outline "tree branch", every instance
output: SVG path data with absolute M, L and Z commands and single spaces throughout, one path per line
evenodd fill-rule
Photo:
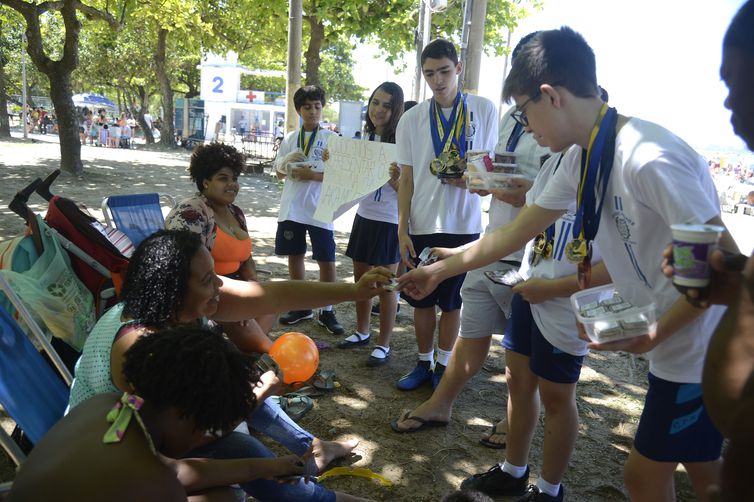
M 118 31 L 122 28 L 122 24 L 114 17 L 109 12 L 100 10 L 77 1 L 75 4 L 76 9 L 84 13 L 93 18 L 105 21 L 110 25 L 113 30 Z

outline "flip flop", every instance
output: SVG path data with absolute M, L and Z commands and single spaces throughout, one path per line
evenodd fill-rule
M 311 385 L 316 389 L 320 391 L 332 391 L 336 386 L 335 377 L 336 375 L 334 371 L 330 370 L 324 370 L 319 372 L 313 377 L 311 381 Z
M 410 411 L 407 411 L 400 419 L 396 419 L 390 422 L 390 426 L 392 430 L 398 433 L 412 433 L 431 428 L 444 427 L 448 425 L 449 421 L 443 421 L 427 419 L 424 419 L 420 417 L 412 416 Z M 398 420 L 413 420 L 421 423 L 418 427 L 411 429 L 400 429 L 398 426 Z
M 278 402 L 281 408 L 289 417 L 295 421 L 301 420 L 313 407 L 313 402 L 311 398 L 306 396 L 295 393 L 291 393 L 278 397 Z
M 507 442 L 498 443 L 489 440 L 494 435 L 499 435 L 506 436 L 508 431 L 498 431 L 497 428 L 499 421 L 491 426 L 490 436 L 487 438 L 480 438 L 479 441 L 480 444 L 486 447 L 494 449 L 505 449 L 507 445 Z

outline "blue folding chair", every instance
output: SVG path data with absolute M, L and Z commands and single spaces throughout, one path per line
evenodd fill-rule
M 14 319 L 4 308 L 0 306 L 0 403 L 10 417 L 24 433 L 33 445 L 38 442 L 46 433 L 63 415 L 69 399 L 69 388 L 72 378 L 60 359 L 26 309 L 12 290 L 4 277 L 0 276 L 0 287 L 9 297 L 24 321 L 31 324 L 31 335 L 47 354 L 61 373 L 60 375 L 47 363 Z M 25 456 L 13 439 L 0 427 L 0 445 L 18 466 L 25 460 Z
M 170 207 L 175 207 L 175 201 L 173 197 L 167 194 L 159 193 L 148 193 L 146 194 L 114 195 L 105 198 L 101 206 L 107 226 L 113 226 L 128 236 L 135 247 L 143 240 L 153 233 L 164 228 L 164 219 L 160 202 L 161 197 L 165 199 Z

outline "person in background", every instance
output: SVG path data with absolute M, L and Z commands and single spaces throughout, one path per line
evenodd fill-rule
M 320 126 L 322 110 L 326 103 L 325 92 L 317 86 L 306 86 L 297 90 L 293 97 L 296 110 L 302 121 L 301 129 L 290 133 L 280 145 L 275 163 L 278 179 L 285 179 L 278 218 L 278 226 L 275 241 L 275 254 L 288 257 L 289 277 L 295 281 L 305 277 L 305 256 L 307 249 L 306 236 L 308 233 L 312 248 L 312 257 L 318 264 L 320 281 L 333 282 L 337 279 L 335 263 L 335 245 L 332 222 L 324 223 L 314 218 L 324 177 L 322 157 L 329 137 L 332 133 Z M 344 329 L 338 321 L 331 304 L 319 311 L 317 322 L 336 336 L 344 334 Z M 314 317 L 313 311 L 307 310 L 291 311 L 279 318 L 281 324 L 292 325 Z
M 196 195 L 179 203 L 166 217 L 165 224 L 166 229 L 187 229 L 200 235 L 203 243 L 213 256 L 215 274 L 245 281 L 257 281 L 256 265 L 252 255 L 252 241 L 246 223 L 246 218 L 241 208 L 234 204 L 240 189 L 238 178 L 245 166 L 245 157 L 235 147 L 221 143 L 212 143 L 196 147 L 192 154 L 188 172 L 198 191 Z M 222 323 L 223 330 L 240 349 L 246 352 L 267 353 L 273 343 L 266 334 L 276 321 L 277 315 L 268 315 L 238 323 Z
M 399 222 L 398 227 L 399 247 L 403 263 L 413 269 L 419 262 L 417 258 L 424 248 L 460 246 L 477 240 L 481 231 L 481 204 L 478 195 L 469 192 L 463 180 L 437 177 L 452 167 L 465 161 L 467 152 L 476 151 L 493 152 L 498 138 L 498 118 L 495 106 L 488 100 L 475 95 L 463 95 L 458 88 L 458 76 L 462 70 L 454 45 L 445 39 L 436 39 L 425 47 L 421 55 L 422 72 L 432 92 L 432 98 L 416 106 L 402 116 L 396 134 L 400 180 L 398 195 Z M 427 298 L 419 300 L 403 295 L 414 308 L 414 321 L 417 346 L 417 360 L 414 368 L 399 379 L 396 385 L 401 390 L 414 390 L 426 383 L 437 386 L 447 366 L 458 334 L 462 301 L 460 291 L 464 274 L 442 282 Z M 438 306 L 441 311 L 439 323 L 436 361 L 434 333 L 438 325 L 436 314 Z
M 390 177 L 386 183 L 359 203 L 345 255 L 352 259 L 355 281 L 375 266 L 385 267 L 395 274 L 400 260 L 397 236 L 398 212 L 397 197 L 399 169 L 393 161 Z M 364 140 L 394 143 L 396 128 L 403 111 L 403 90 L 394 82 L 384 82 L 374 90 L 368 101 Z M 397 298 L 395 292 L 389 291 L 379 296 L 381 306 L 379 335 L 375 347 L 367 361 L 368 366 L 380 366 L 390 359 L 390 338 L 394 327 L 397 307 Z M 370 317 L 371 299 L 356 303 L 357 330 L 338 345 L 343 349 L 367 344 L 370 338 Z
M 486 277 L 485 271 L 516 270 L 520 267 L 523 253 L 521 249 L 502 260 L 468 273 L 460 290 L 463 301 L 459 338 L 454 347 L 448 368 L 440 384 L 430 398 L 414 409 L 410 414 L 414 419 L 398 420 L 394 429 L 398 432 L 412 432 L 421 428 L 421 423 L 416 418 L 426 420 L 449 421 L 455 399 L 466 384 L 481 368 L 489 351 L 493 333 L 501 334 L 505 331 L 511 308 L 512 288 L 494 283 Z M 513 119 L 514 106 L 501 119 L 497 144 L 495 148 L 496 156 L 514 152 L 519 171 L 534 179 L 540 171 L 540 167 L 551 154 L 549 149 L 538 145 L 532 134 L 526 132 L 524 127 Z M 473 191 L 480 195 L 492 195 L 489 211 L 489 225 L 485 230 L 485 234 L 513 220 L 524 204 L 527 191 L 531 188 L 531 181 L 525 181 L 515 190 Z M 482 437 L 481 444 L 494 449 L 505 447 L 506 423 L 504 419 L 492 427 L 491 431 Z M 512 53 L 513 59 L 536 32 L 523 37 Z M 443 254 L 437 249 L 435 254 Z

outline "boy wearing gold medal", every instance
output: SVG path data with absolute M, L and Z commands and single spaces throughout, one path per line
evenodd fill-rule
M 433 97 L 414 107 L 402 117 L 396 132 L 397 162 L 402 167 L 398 196 L 399 220 L 398 235 L 402 260 L 411 269 L 418 264 L 417 257 L 424 248 L 456 247 L 476 240 L 482 231 L 480 197 L 468 192 L 461 178 L 466 153 L 473 150 L 492 152 L 497 141 L 497 114 L 495 106 L 488 99 L 459 93 L 457 78 L 462 69 L 453 43 L 438 38 L 426 46 L 421 55 L 422 70 Z M 459 292 L 464 276 L 459 275 L 444 282 L 426 298 L 419 301 L 404 297 L 414 308 L 415 331 L 419 353 L 416 367 L 397 382 L 400 390 L 412 390 L 427 382 L 437 385 L 448 363 L 459 329 L 461 300 Z M 436 305 L 441 308 L 437 357 L 434 367 L 434 333 L 436 326 Z
M 335 247 L 332 223 L 324 223 L 313 218 L 320 195 L 324 174 L 322 157 L 331 131 L 320 128 L 321 113 L 325 103 L 325 93 L 321 88 L 314 86 L 305 86 L 296 91 L 293 98 L 296 110 L 303 122 L 300 129 L 289 134 L 280 144 L 275 165 L 278 177 L 286 179 L 281 198 L 275 245 L 275 254 L 288 257 L 289 275 L 292 280 L 303 280 L 305 275 L 304 258 L 307 250 L 306 237 L 308 232 L 312 247 L 312 258 L 318 263 L 321 282 L 336 282 Z M 318 322 L 333 334 L 342 335 L 344 330 L 337 320 L 330 304 L 319 311 Z M 291 325 L 314 317 L 312 310 L 290 311 L 279 318 L 280 324 Z
M 577 204 L 572 240 L 585 242 L 570 245 L 570 254 L 579 261 L 582 285 L 588 287 L 590 266 L 589 252 L 591 240 L 597 241 L 614 284 L 642 284 L 654 296 L 658 318 L 657 328 L 646 335 L 610 343 L 589 343 L 591 349 L 646 353 L 650 363 L 649 388 L 632 450 L 625 465 L 624 478 L 633 500 L 674 500 L 673 474 L 678 463 L 684 464 L 699 500 L 707 500 L 706 488 L 718 480 L 722 439 L 705 411 L 700 386 L 703 358 L 711 335 L 723 311 L 716 307 L 703 311 L 688 304 L 660 272 L 662 251 L 672 240 L 671 223 L 708 223 L 722 226 L 717 195 L 704 160 L 678 137 L 658 125 L 621 115 L 601 101 L 596 82 L 596 66 L 593 52 L 580 35 L 566 27 L 538 34 L 519 54 L 505 83 L 504 95 L 515 100 L 522 123 L 554 151 L 562 151 L 573 145 L 560 166 L 534 204 L 523 210 L 514 222 L 489 235 L 469 250 L 401 277 L 401 288 L 418 297 L 442 279 L 483 265 L 518 248 L 557 219 L 575 199 Z M 465 485 L 493 488 L 507 481 L 499 466 L 495 466 L 480 484 L 468 479 Z M 720 239 L 721 247 L 737 250 L 727 230 Z

